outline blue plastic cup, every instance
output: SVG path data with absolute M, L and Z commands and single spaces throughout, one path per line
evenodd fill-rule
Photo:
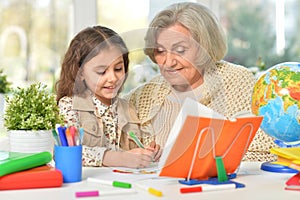
M 55 168 L 61 171 L 63 176 L 63 182 L 65 183 L 80 182 L 82 179 L 82 146 L 56 146 L 55 144 L 54 150 L 54 154 Z

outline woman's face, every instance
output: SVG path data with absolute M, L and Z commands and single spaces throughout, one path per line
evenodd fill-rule
M 191 35 L 189 30 L 180 24 L 176 24 L 161 31 L 158 35 L 156 42 L 156 47 L 154 53 L 154 57 L 156 61 L 159 66 L 161 73 L 170 84 L 176 89 L 185 91 L 190 89 L 195 88 L 202 84 L 203 80 L 201 74 L 197 69 L 195 64 L 197 56 L 197 50 L 198 52 L 197 44 Z
M 82 77 L 84 79 L 87 86 L 95 95 L 101 102 L 107 105 L 111 105 L 111 100 L 116 96 L 125 79 L 125 68 L 123 59 L 121 51 L 115 47 L 111 47 L 106 49 L 101 50 L 100 53 L 84 64 L 83 68 Z

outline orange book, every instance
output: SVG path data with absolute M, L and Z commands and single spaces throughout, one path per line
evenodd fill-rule
M 22 189 L 43 188 L 59 187 L 62 186 L 63 182 L 63 177 L 61 171 L 57 170 L 49 165 L 45 165 L 41 166 L 22 171 L 13 173 L 0 177 L 0 190 L 7 190 Z
M 231 119 L 228 119 L 203 105 L 191 99 L 187 99 L 184 103 L 171 131 L 163 152 L 159 166 L 160 171 L 159 176 L 173 177 L 204 180 L 213 177 L 217 177 L 217 171 L 215 157 L 222 157 L 225 169 L 227 174 L 234 173 L 239 165 L 262 121 L 263 117 L 250 114 L 243 114 Z

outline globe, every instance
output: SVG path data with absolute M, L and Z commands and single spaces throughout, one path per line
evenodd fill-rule
M 263 120 L 261 124 L 261 129 L 267 134 L 286 145 L 299 145 L 300 141 L 300 63 L 294 62 L 286 62 L 275 65 L 261 74 L 254 86 L 252 97 L 252 111 L 255 115 L 264 116 Z

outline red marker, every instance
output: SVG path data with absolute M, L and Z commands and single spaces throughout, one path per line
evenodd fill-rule
M 183 193 L 189 193 L 198 192 L 202 192 L 202 187 L 188 187 L 184 188 L 180 188 L 180 192 Z
M 206 185 L 195 187 L 190 187 L 180 188 L 180 192 L 183 193 L 188 193 L 199 192 L 214 191 L 225 190 L 232 189 L 236 189 L 236 185 L 234 184 L 220 184 L 218 185 Z
M 121 173 L 130 174 L 135 173 L 131 171 L 127 171 L 115 169 L 113 170 L 112 171 L 116 173 Z
M 76 131 L 77 131 L 75 127 L 76 126 L 70 126 L 69 130 L 70 132 L 72 142 L 73 146 L 77 145 L 76 142 Z

